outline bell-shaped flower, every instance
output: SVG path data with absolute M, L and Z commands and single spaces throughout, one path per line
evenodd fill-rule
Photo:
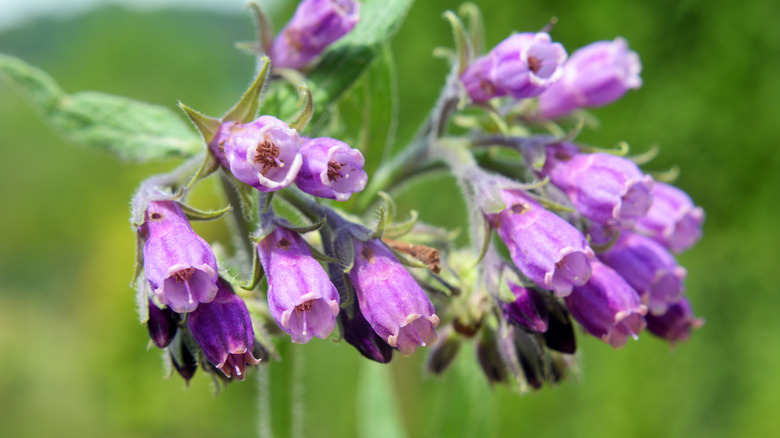
M 270 312 L 281 328 L 290 335 L 293 343 L 307 343 L 315 336 L 322 339 L 327 338 L 335 328 L 335 318 L 339 311 L 339 295 L 321 264 L 314 259 L 308 246 L 299 234 L 281 227 L 277 227 L 260 241 L 257 248 L 259 257 L 268 281 L 268 290 L 267 295 Z
M 509 37 L 496 46 L 490 53 L 494 58 L 495 63 L 490 73 L 492 81 L 499 95 L 510 95 L 517 99 L 533 97 L 537 96 L 543 92 L 563 74 L 562 66 L 567 57 L 566 49 L 559 43 L 553 43 L 548 33 L 525 33 L 515 34 Z
M 365 162 L 361 152 L 356 149 L 350 148 L 345 142 L 325 137 L 305 139 L 300 150 L 303 160 L 301 168 L 295 180 L 296 185 L 303 191 L 314 196 L 342 201 L 348 200 L 352 193 L 360 192 L 365 188 L 367 181 L 367 175 L 363 168 Z
M 498 91 L 492 80 L 491 72 L 495 64 L 495 57 L 490 54 L 478 58 L 467 67 L 460 76 L 461 83 L 472 101 L 479 103 L 485 102 L 495 97 L 499 97 Z
M 237 179 L 263 192 L 275 191 L 288 186 L 294 181 L 302 164 L 302 157 L 300 152 L 301 140 L 296 130 L 291 128 L 287 124 L 272 116 L 262 116 L 251 123 L 232 128 L 230 135 L 224 143 L 223 150 L 231 172 Z
M 547 118 L 559 117 L 579 108 L 604 106 L 620 98 L 630 89 L 638 89 L 643 83 L 639 75 L 642 66 L 638 55 L 633 51 L 629 50 L 627 42 L 621 37 L 611 41 L 601 41 L 593 43 L 574 52 L 564 65 L 562 77 L 539 96 L 539 107 L 542 115 Z
M 206 303 L 211 301 L 217 293 L 217 266 L 215 257 L 209 245 L 194 232 L 182 210 L 174 201 L 149 201 L 144 222 L 140 230 L 146 239 L 143 250 L 145 273 L 154 293 L 162 304 L 169 306 L 175 313 L 186 313 L 195 310 L 199 303 Z
M 616 272 L 604 264 L 597 261 L 591 261 L 592 275 L 589 281 L 584 285 L 575 287 L 571 295 L 565 298 L 566 304 L 572 316 L 591 334 L 608 343 L 615 348 L 624 346 L 629 336 L 636 338 L 646 325 L 644 315 L 648 312 L 636 291 Z
M 548 325 L 548 314 L 544 299 L 539 292 L 533 289 L 527 288 L 508 282 L 508 285 L 515 298 L 513 302 L 502 302 L 501 306 L 504 316 L 508 322 L 516 326 L 532 332 L 543 333 L 547 331 Z
M 701 327 L 704 322 L 701 318 L 695 318 L 691 305 L 688 299 L 683 298 L 682 300 L 670 305 L 665 313 L 661 315 L 647 315 L 647 328 L 649 332 L 672 343 L 683 341 L 687 341 L 690 337 L 692 330 Z
M 254 339 L 254 333 L 249 313 L 246 305 L 240 297 L 235 295 L 229 283 L 220 277 L 217 282 L 218 290 L 217 294 L 213 301 L 201 305 L 188 316 L 188 326 L 193 336 L 201 347 L 207 359 L 228 377 L 235 377 L 244 380 L 246 364 L 255 365 L 261 361 L 253 357 Z
M 422 289 L 410 274 L 383 243 L 376 239 L 364 241 L 354 240 L 355 257 L 354 265 L 350 271 L 349 276 L 355 291 L 362 314 L 377 334 L 391 346 L 396 347 L 406 356 L 415 352 L 418 346 L 429 346 L 437 339 L 434 329 L 440 322 L 432 304 Z
M 666 183 L 656 182 L 653 186 L 651 193 L 653 198 L 652 204 L 646 215 L 638 220 L 635 231 L 645 234 L 650 236 L 670 250 L 676 253 L 681 252 L 689 248 L 698 241 L 702 234 L 701 226 L 704 220 L 704 212 L 701 208 L 694 205 L 690 197 L 682 190 Z

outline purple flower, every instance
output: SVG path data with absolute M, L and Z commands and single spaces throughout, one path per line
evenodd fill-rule
M 359 20 L 360 4 L 354 0 L 305 0 L 300 3 L 291 20 L 282 30 L 273 43 L 271 50 L 271 57 L 276 67 L 299 69 L 305 66 L 315 58 L 328 46 L 352 30 Z
M 303 163 L 295 181 L 296 185 L 303 191 L 315 196 L 342 201 L 348 200 L 352 193 L 360 192 L 365 188 L 367 181 L 367 173 L 363 170 L 364 159 L 359 150 L 350 148 L 345 142 L 325 137 L 304 140 L 300 151 L 303 157 Z
M 494 66 L 490 71 L 491 81 L 496 88 L 498 95 L 511 95 L 517 99 L 539 96 L 550 84 L 557 80 L 563 73 L 562 65 L 566 59 L 567 54 L 561 43 L 553 43 L 547 33 L 523 33 L 512 35 L 499 44 L 491 51 L 491 56 L 495 57 Z
M 599 224 L 610 226 L 621 225 L 624 229 L 633 227 L 637 219 L 646 214 L 652 202 L 651 189 L 654 183 L 651 177 L 642 173 L 635 163 L 627 159 L 604 153 L 581 154 L 576 152 L 576 147 L 569 144 L 560 144 L 547 147 L 547 161 L 542 173 L 549 176 L 552 183 L 563 190 L 570 198 L 576 209 L 585 217 Z
M 684 291 L 683 281 L 686 275 L 686 270 L 678 265 L 674 257 L 661 245 L 651 238 L 624 230 L 611 248 L 603 253 L 599 254 L 599 258 L 622 276 L 642 297 L 653 315 L 659 315 L 665 313 L 669 304 L 677 302 L 683 297 Z
M 377 334 L 391 346 L 396 347 L 406 356 L 415 352 L 418 346 L 426 346 L 432 344 L 436 339 L 434 328 L 440 322 L 429 299 L 407 270 L 401 265 L 389 249 L 379 240 L 373 239 L 365 242 L 354 240 L 355 260 L 349 275 L 357 296 L 360 309 L 365 318 Z
M 638 89 L 643 82 L 639 76 L 642 67 L 637 53 L 629 50 L 627 42 L 622 38 L 617 38 L 613 41 L 601 41 L 593 43 L 578 50 L 570 57 L 563 67 L 563 76 L 539 96 L 539 104 L 542 115 L 547 118 L 559 117 L 579 108 L 603 106 L 620 98 L 630 89 Z
M 190 314 L 188 320 L 188 326 L 193 336 L 201 347 L 207 359 L 219 369 L 228 377 L 234 376 L 240 380 L 244 379 L 246 364 L 255 365 L 261 361 L 254 358 L 252 353 L 254 345 L 254 333 L 248 309 L 242 299 L 233 293 L 232 288 L 228 282 L 220 277 L 217 282 L 218 290 L 216 297 L 209 303 L 203 304 Z
M 224 151 L 230 170 L 237 179 L 263 192 L 275 191 L 288 186 L 294 181 L 302 164 L 302 157 L 299 151 L 301 140 L 297 132 L 279 119 L 271 116 L 262 116 L 251 123 L 233 128 L 232 132 L 224 144 Z
M 687 341 L 690 337 L 692 329 L 701 327 L 704 322 L 702 319 L 694 317 L 690 301 L 684 298 L 678 302 L 670 305 L 665 313 L 657 316 L 653 315 L 646 316 L 648 331 L 657 336 L 673 343 L 680 341 Z
M 389 363 L 392 358 L 393 348 L 375 332 L 371 326 L 362 314 L 358 306 L 354 306 L 351 319 L 349 316 L 349 312 L 345 311 L 340 312 L 339 317 L 341 324 L 343 337 L 348 343 L 352 345 L 365 357 L 380 363 Z
M 696 207 L 689 196 L 683 191 L 669 184 L 656 182 L 652 189 L 653 202 L 646 215 L 639 220 L 636 225 L 636 231 L 650 236 L 670 250 L 677 253 L 681 252 L 689 248 L 698 241 L 702 233 L 701 228 L 704 217 L 704 212 L 700 207 Z
M 589 261 L 594 255 L 582 233 L 560 217 L 550 212 L 520 190 L 501 190 L 501 196 L 507 208 L 500 212 L 486 215 L 490 223 L 507 246 L 514 263 L 523 274 L 542 288 L 555 291 L 558 296 L 568 295 L 574 286 L 585 284 L 591 274 Z
M 339 294 L 320 263 L 314 259 L 305 241 L 296 233 L 278 226 L 258 244 L 258 254 L 268 281 L 268 302 L 271 314 L 283 330 L 291 335 L 292 343 L 307 343 L 315 336 L 322 339 L 327 338 L 335 328 L 335 318 L 339 311 Z
M 143 251 L 145 272 L 152 289 L 162 304 L 169 306 L 177 313 L 188 313 L 196 309 L 199 303 L 206 303 L 211 301 L 217 293 L 217 267 L 215 257 L 209 245 L 194 232 L 180 207 L 173 201 L 150 201 L 146 210 L 145 221 L 139 230 L 146 238 Z
M 643 317 L 647 311 L 636 291 L 616 272 L 607 266 L 597 261 L 591 261 L 593 275 L 585 285 L 575 287 L 571 295 L 564 299 L 573 317 L 591 334 L 601 339 L 616 348 L 624 346 L 629 336 L 636 337 L 645 327 L 646 323 Z
M 543 333 L 547 331 L 548 325 L 548 318 L 547 309 L 540 293 L 535 290 L 522 287 L 511 282 L 508 282 L 509 287 L 516 299 L 511 303 L 503 302 L 501 304 L 504 315 L 508 322 L 527 330 L 534 332 Z
M 490 54 L 478 58 L 464 70 L 460 77 L 460 79 L 467 93 L 474 102 L 481 103 L 490 100 L 491 98 L 499 96 L 498 91 L 491 78 L 491 73 L 495 63 L 495 57 Z
M 149 317 L 147 322 L 147 326 L 150 337 L 158 348 L 166 348 L 171 342 L 176 334 L 180 316 L 168 307 L 161 309 L 150 299 L 148 302 Z

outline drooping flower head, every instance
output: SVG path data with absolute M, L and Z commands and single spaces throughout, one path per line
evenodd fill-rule
M 346 143 L 332 138 L 320 137 L 321 138 L 304 139 L 303 144 L 300 150 L 303 158 L 302 166 L 295 181 L 296 185 L 303 191 L 314 196 L 342 201 L 348 200 L 352 193 L 360 192 L 365 188 L 367 181 L 367 175 L 363 168 L 365 161 L 360 151 L 349 147 Z
M 244 380 L 246 364 L 255 365 L 261 362 L 253 357 L 254 339 L 254 333 L 249 313 L 246 305 L 240 297 L 235 295 L 229 283 L 220 277 L 217 283 L 219 291 L 213 301 L 201 305 L 188 316 L 188 326 L 193 336 L 201 347 L 207 359 L 228 377 L 235 377 Z
M 437 339 L 434 329 L 440 321 L 429 299 L 411 275 L 400 263 L 388 248 L 380 240 L 372 239 L 367 241 L 354 240 L 355 255 L 354 266 L 348 274 L 354 288 L 362 314 L 377 334 L 391 346 L 396 347 L 406 356 L 415 352 L 418 346 L 429 346 Z
M 254 122 L 233 128 L 223 147 L 226 159 L 230 170 L 237 179 L 263 192 L 275 191 L 288 186 L 294 181 L 302 164 L 302 157 L 300 152 L 301 140 L 297 132 L 279 119 L 271 116 L 261 116 Z
M 689 196 L 683 191 L 678 188 L 666 183 L 657 182 L 653 185 L 652 192 L 653 202 L 646 215 L 638 220 L 635 231 L 645 234 L 650 236 L 673 252 L 678 253 L 689 248 L 698 241 L 702 233 L 701 229 L 704 218 L 704 212 L 700 207 L 696 207 Z
M 339 294 L 320 263 L 312 257 L 311 251 L 301 236 L 294 232 L 281 227 L 277 227 L 260 242 L 257 247 L 259 258 L 268 280 L 268 303 L 271 314 L 283 330 L 291 335 L 292 343 L 307 343 L 315 336 L 322 339 L 327 338 L 335 328 L 335 318 L 339 311 Z
M 636 52 L 629 50 L 627 42 L 621 37 L 611 41 L 599 41 L 577 50 L 564 65 L 562 77 L 539 96 L 539 105 L 542 115 L 547 118 L 559 117 L 579 108 L 604 106 L 620 98 L 630 89 L 638 89 L 642 83 L 640 76 L 642 65 Z
M 217 292 L 217 267 L 215 257 L 209 245 L 194 232 L 180 207 L 173 201 L 149 201 L 144 222 L 140 230 L 146 239 L 143 251 L 145 273 L 154 293 L 162 304 L 169 306 L 177 313 L 185 313 L 193 311 L 201 303 L 211 302 Z
M 701 318 L 695 318 L 691 305 L 688 299 L 684 298 L 682 300 L 670 305 L 665 313 L 661 315 L 647 315 L 646 319 L 648 331 L 661 338 L 665 339 L 673 344 L 682 341 L 687 341 L 690 337 L 692 330 L 701 327 L 704 322 Z

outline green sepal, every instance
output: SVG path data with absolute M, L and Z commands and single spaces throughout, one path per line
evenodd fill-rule
M 452 29 L 457 55 L 457 71 L 459 76 L 468 67 L 473 57 L 473 48 L 471 44 L 471 40 L 465 27 L 459 17 L 453 12 L 448 10 L 444 12 L 443 17 L 449 22 Z
M 187 183 L 181 187 L 179 189 L 173 196 L 173 199 L 181 199 L 191 187 L 197 182 L 207 177 L 219 168 L 219 163 L 213 155 L 209 153 L 206 153 L 203 161 L 199 167 Z
M 487 220 L 483 220 L 483 239 L 477 259 L 474 265 L 475 268 L 480 264 L 486 255 L 490 246 L 492 239 L 492 227 Z
M 430 267 L 429 265 L 422 262 L 416 260 L 412 258 L 406 254 L 396 250 L 390 246 L 386 245 L 389 250 L 394 254 L 400 263 L 407 266 L 417 268 L 429 269 Z
M 396 205 L 394 201 L 391 196 L 387 193 L 383 191 L 377 192 L 377 196 L 381 198 L 385 202 L 386 212 L 386 221 L 388 224 L 392 222 L 395 216 L 396 210 Z
M 598 245 L 600 244 L 594 244 L 591 240 L 591 236 L 589 235 L 587 236 L 588 240 L 588 245 L 592 248 L 594 252 L 599 253 L 605 252 L 609 250 L 615 243 L 619 237 L 621 233 L 621 229 L 616 229 L 608 242 L 604 244 Z
M 216 210 L 201 210 L 180 202 L 178 204 L 181 208 L 189 220 L 194 221 L 208 221 L 220 218 L 224 214 L 232 209 L 232 206 L 228 205 L 222 209 Z
M 200 133 L 205 143 L 208 144 L 212 141 L 217 134 L 221 123 L 218 119 L 207 116 L 187 106 L 180 101 L 179 100 L 178 105 L 186 114 L 193 123 Z
M 254 290 L 262 280 L 264 276 L 264 271 L 262 265 L 259 260 L 259 256 L 257 251 L 253 251 L 252 266 L 252 276 L 249 282 L 242 284 L 236 284 L 243 289 L 250 290 Z
M 622 142 L 618 142 L 618 147 L 614 149 L 601 148 L 592 146 L 580 146 L 580 149 L 586 152 L 593 153 L 604 153 L 614 155 L 621 157 L 625 156 L 629 153 L 630 147 L 628 143 L 624 141 L 620 141 Z
M 335 242 L 336 257 L 338 260 L 344 273 L 349 273 L 353 267 L 355 262 L 354 246 L 353 237 L 350 232 L 345 230 L 337 234 Z
M 144 261 L 143 257 L 144 239 L 143 240 L 140 232 L 136 232 L 136 250 L 133 273 L 131 279 L 130 283 L 130 287 L 140 287 L 137 285 L 137 281 L 143 268 Z
M 484 20 L 480 8 L 475 4 L 471 2 L 466 2 L 461 5 L 458 10 L 458 13 L 464 20 L 468 22 L 468 32 L 471 38 L 470 41 L 475 54 L 483 53 L 484 47 Z
M 241 206 L 244 219 L 249 222 L 252 223 L 256 222 L 258 209 L 257 200 L 255 196 L 254 188 L 238 180 L 231 176 L 231 180 L 232 180 L 241 200 Z
M 311 119 L 314 111 L 311 91 L 305 84 L 301 84 L 298 88 L 299 94 L 299 104 L 300 110 L 294 121 L 293 121 L 288 125 L 300 133 L 303 131 L 308 123 Z
M 404 235 L 412 231 L 418 219 L 419 215 L 416 210 L 411 210 L 409 218 L 401 222 L 394 223 L 386 227 L 384 235 L 391 238 L 396 238 Z
M 652 145 L 648 150 L 642 153 L 628 158 L 632 161 L 639 166 L 645 165 L 657 157 L 660 152 L 660 149 L 658 145 Z
M 294 225 L 288 221 L 284 221 L 285 223 L 281 225 L 286 229 L 301 234 L 319 230 L 327 223 L 327 218 L 324 216 L 318 220 L 309 225 L 298 226 Z
M 268 57 L 264 56 L 260 60 L 261 66 L 257 76 L 236 104 L 222 118 L 223 121 L 235 121 L 243 124 L 252 122 L 257 114 L 259 103 L 259 99 L 261 92 L 266 80 L 270 65 L 270 61 Z
M 538 202 L 545 208 L 549 210 L 563 212 L 568 213 L 572 213 L 575 211 L 573 208 L 551 201 L 550 200 L 530 192 L 526 192 L 526 194 L 534 199 Z
M 273 197 L 275 192 L 269 192 L 267 193 L 261 193 L 261 194 L 258 200 L 258 204 L 262 200 L 264 201 L 264 205 L 262 210 L 262 214 L 263 213 L 269 212 L 272 206 Z
M 680 170 L 679 166 L 675 165 L 669 169 L 665 171 L 657 172 L 650 172 L 650 173 L 654 180 L 666 183 L 672 183 L 678 178 L 680 174 Z
M 256 30 L 256 41 L 255 46 L 258 53 L 269 53 L 274 37 L 274 31 L 272 23 L 269 17 L 261 5 L 253 1 L 251 1 L 246 4 L 252 11 L 255 20 Z
M 315 247 L 307 243 L 307 247 L 308 246 L 311 252 L 313 257 L 317 260 L 321 262 L 328 263 L 332 263 L 337 264 L 341 262 L 338 259 L 331 257 L 325 254 Z
M 384 207 L 379 207 L 379 219 L 376 228 L 373 233 L 371 237 L 377 239 L 381 239 L 384 233 L 385 228 L 387 224 L 387 218 Z
M 560 138 L 558 142 L 572 142 L 578 137 L 585 125 L 585 118 L 578 118 L 577 123 L 574 128 L 573 128 Z

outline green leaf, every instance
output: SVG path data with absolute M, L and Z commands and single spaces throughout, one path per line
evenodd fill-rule
M 0 77 L 30 100 L 33 107 L 64 137 L 87 148 L 106 151 L 123 160 L 141 162 L 176 156 L 192 156 L 202 151 L 203 147 L 201 140 L 180 117 L 166 107 L 136 101 L 128 98 L 95 92 L 81 92 L 69 95 L 64 93 L 57 83 L 46 73 L 14 57 L 0 55 Z

